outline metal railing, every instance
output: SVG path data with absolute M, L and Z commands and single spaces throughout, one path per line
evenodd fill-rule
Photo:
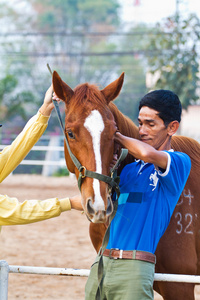
M 8 285 L 9 273 L 27 274 L 48 275 L 56 275 L 60 276 L 64 275 L 73 276 L 77 276 L 88 277 L 91 270 L 85 269 L 62 268 L 44 267 L 22 266 L 13 265 L 9 265 L 6 261 L 2 260 L 0 262 L 0 299 L 3 300 L 7 300 L 8 298 Z M 155 281 L 179 282 L 200 284 L 200 276 L 194 275 L 173 274 L 169 274 L 155 273 L 154 280 Z

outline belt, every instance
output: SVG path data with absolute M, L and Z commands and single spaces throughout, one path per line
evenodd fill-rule
M 106 256 L 112 259 L 128 259 L 139 260 L 149 262 L 155 264 L 156 262 L 156 256 L 153 254 L 149 252 L 134 250 L 128 250 L 110 249 L 105 249 L 103 253 L 103 256 Z

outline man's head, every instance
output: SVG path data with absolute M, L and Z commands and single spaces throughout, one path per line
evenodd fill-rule
M 163 121 L 166 127 L 170 122 L 174 121 L 178 121 L 180 123 L 181 119 L 182 107 L 181 103 L 177 95 L 171 91 L 167 90 L 156 90 L 151 92 L 150 92 L 143 97 L 140 101 L 139 106 L 139 110 L 144 106 L 146 106 L 157 111 L 159 116 Z
M 156 90 L 145 95 L 141 100 L 139 104 L 139 114 L 138 118 L 139 124 L 139 130 L 140 136 L 142 141 L 152 146 L 158 150 L 170 149 L 170 144 L 171 136 L 176 133 L 177 129 L 178 129 L 181 118 L 182 107 L 179 99 L 177 95 L 170 91 L 166 90 Z

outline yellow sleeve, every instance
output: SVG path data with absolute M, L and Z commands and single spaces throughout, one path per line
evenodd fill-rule
M 4 148 L 0 153 L 0 182 L 1 182 L 16 168 L 29 152 L 34 145 L 39 139 L 42 135 L 47 127 L 49 117 L 45 116 L 43 116 L 39 111 L 36 115 L 31 118 L 22 131 L 13 142 L 12 144 Z
M 41 201 L 39 200 L 25 200 L 24 202 L 20 203 L 17 198 L 11 198 L 6 195 L 0 195 L 0 226 L 5 225 L 19 225 L 37 222 L 40 221 L 59 216 L 61 212 L 66 211 L 71 209 L 71 206 L 69 198 L 65 198 L 60 200 L 58 198 L 54 198 Z

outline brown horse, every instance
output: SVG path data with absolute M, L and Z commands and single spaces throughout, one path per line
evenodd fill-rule
M 55 71 L 53 77 L 54 92 L 65 102 L 66 108 L 65 130 L 70 147 L 75 156 L 79 159 L 82 165 L 92 171 L 97 171 L 109 176 L 109 167 L 112 160 L 115 149 L 113 136 L 117 127 L 122 134 L 130 137 L 139 138 L 138 130 L 136 126 L 130 119 L 123 115 L 111 101 L 115 99 L 120 92 L 123 82 L 124 74 L 101 91 L 97 86 L 86 83 L 78 86 L 73 90 L 65 83 L 61 79 Z M 186 153 L 190 156 L 192 163 L 191 173 L 182 194 L 176 207 L 170 223 L 165 233 L 159 243 L 156 252 L 157 257 L 156 272 L 165 273 L 193 274 L 200 275 L 200 219 L 198 213 L 200 209 L 200 184 L 198 184 L 200 176 L 200 147 L 199 143 L 192 139 L 179 136 L 172 137 L 172 148 L 176 151 L 181 151 Z M 81 188 L 82 202 L 85 213 L 92 222 L 90 224 L 90 237 L 97 252 L 100 248 L 106 228 L 106 219 L 112 212 L 112 206 L 107 184 L 98 180 L 89 178 L 84 178 Z M 154 289 L 163 296 L 165 300 L 185 299 L 190 300 L 194 300 L 194 284 L 155 282 Z M 71 159 L 65 145 L 65 155 L 67 166 L 69 171 L 75 173 L 78 179 L 78 172 Z M 133 161 L 134 157 L 128 156 L 126 160 L 122 163 L 118 171 L 120 172 L 124 165 Z

